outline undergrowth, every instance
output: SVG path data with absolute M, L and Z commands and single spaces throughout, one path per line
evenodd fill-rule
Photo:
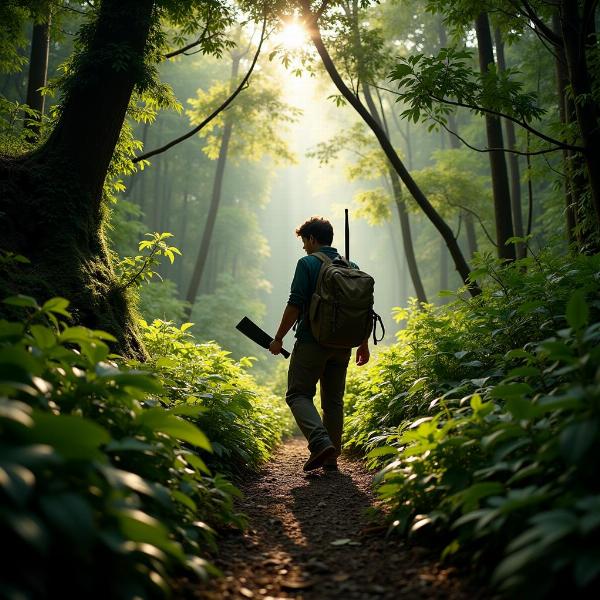
M 387 510 L 389 532 L 443 542 L 442 558 L 476 562 L 478 569 L 501 593 L 548 597 L 560 590 L 586 597 L 598 589 L 600 577 L 600 481 L 596 475 L 600 442 L 600 257 L 569 257 L 531 256 L 505 268 L 487 256 L 472 277 L 485 280 L 483 295 L 466 301 L 463 294 L 444 307 L 396 309 L 396 319 L 407 321 L 396 342 L 367 370 L 350 369 L 347 393 L 346 446 L 367 453 L 370 465 L 380 469 L 376 479 L 377 491 Z
M 150 364 L 127 363 L 109 351 L 112 335 L 69 324 L 68 300 L 54 298 L 41 305 L 29 296 L 13 296 L 3 301 L 24 314 L 20 321 L 0 320 L 0 538 L 6 551 L 0 566 L 0 595 L 4 598 L 147 598 L 169 596 L 170 580 L 177 575 L 204 577 L 218 572 L 205 558 L 216 546 L 216 532 L 224 528 L 244 528 L 244 516 L 236 512 L 232 501 L 239 492 L 223 474 L 255 469 L 281 437 L 287 426 L 282 407 L 260 388 L 246 371 L 249 361 L 234 362 L 215 344 L 195 344 L 184 328 L 161 322 L 144 325 L 145 339 L 152 357 Z

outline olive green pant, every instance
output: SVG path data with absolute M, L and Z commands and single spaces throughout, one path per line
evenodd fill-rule
M 328 348 L 313 342 L 296 341 L 290 360 L 286 401 L 300 429 L 308 441 L 309 451 L 314 452 L 333 444 L 339 453 L 341 452 L 341 442 L 343 426 L 343 401 L 347 368 L 351 354 L 351 349 Z M 317 381 L 320 381 L 321 404 L 323 418 L 322 420 L 314 404 Z

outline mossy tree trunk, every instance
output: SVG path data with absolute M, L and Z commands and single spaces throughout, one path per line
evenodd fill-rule
M 153 18 L 153 0 L 104 0 L 100 5 L 98 17 L 86 32 L 85 47 L 75 62 L 75 71 L 67 86 L 60 119 L 46 143 L 33 153 L 18 159 L 2 159 L 0 166 L 0 228 L 3 232 L 3 248 L 22 254 L 31 259 L 31 266 L 4 278 L 3 292 L 32 294 L 42 301 L 55 295 L 69 298 L 76 321 L 90 327 L 107 330 L 118 338 L 117 350 L 125 355 L 143 357 L 145 353 L 134 322 L 126 290 L 121 289 L 116 280 L 104 234 L 103 186 L 134 86 L 144 75 L 144 56 Z

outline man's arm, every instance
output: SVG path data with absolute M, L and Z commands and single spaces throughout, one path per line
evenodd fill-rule
M 292 304 L 288 304 L 284 310 L 280 324 L 274 339 L 271 343 L 269 349 L 272 354 L 276 355 L 280 353 L 283 343 L 283 339 L 288 332 L 297 320 L 300 313 L 300 307 Z

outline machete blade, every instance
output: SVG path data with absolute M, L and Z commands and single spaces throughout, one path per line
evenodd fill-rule
M 273 338 L 254 323 L 247 317 L 245 317 L 235 326 L 238 330 L 260 346 L 268 350 Z M 289 352 L 282 348 L 281 353 L 286 359 L 290 356 Z

